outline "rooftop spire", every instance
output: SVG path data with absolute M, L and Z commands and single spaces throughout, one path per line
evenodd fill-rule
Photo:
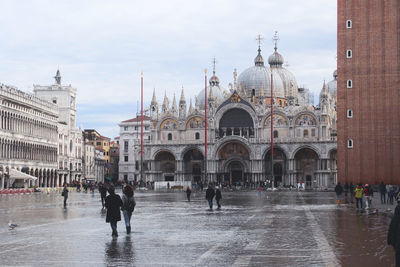
M 55 79 L 57 84 L 60 85 L 61 85 L 61 77 L 59 69 L 57 69 L 56 76 L 54 76 Z
M 255 59 L 254 62 L 255 60 L 255 66 L 264 66 L 264 60 L 261 55 L 261 42 L 263 39 L 261 35 L 259 33 L 256 39 L 258 42 L 258 54 Z
M 272 39 L 274 43 L 274 50 L 277 51 L 277 45 L 279 40 L 280 40 L 278 35 L 278 31 L 275 31 L 275 33 Z
M 213 64 L 213 75 L 215 75 L 216 71 L 216 58 L 214 57 L 212 62 Z
M 185 102 L 184 89 L 182 85 L 181 97 L 180 98 L 180 102 Z
M 193 113 L 194 109 L 193 110 L 192 100 L 190 97 L 190 104 L 189 109 L 189 113 Z
M 175 112 L 177 109 L 177 105 L 176 101 L 175 92 L 174 94 L 172 108 Z
M 154 87 L 153 92 L 152 103 L 156 103 L 157 102 L 156 98 L 155 89 Z

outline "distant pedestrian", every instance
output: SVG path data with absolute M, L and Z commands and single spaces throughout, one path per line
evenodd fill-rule
M 212 186 L 213 185 L 209 184 L 207 189 L 206 192 L 206 196 L 205 198 L 207 199 L 209 206 L 210 210 L 212 210 L 213 206 L 213 199 L 215 195 L 215 191 Z
M 361 183 L 356 187 L 354 194 L 355 194 L 356 204 L 357 210 L 358 208 L 360 212 L 361 211 L 363 210 L 363 196 L 364 190 Z
M 370 193 L 370 188 L 368 184 L 365 184 L 364 193 L 364 199 L 365 205 L 365 209 L 369 209 L 369 203 L 370 205 L 369 201 Z
M 379 190 L 381 199 L 381 204 L 386 204 L 386 187 L 383 181 L 382 181 L 379 186 Z
M 107 193 L 107 189 L 105 185 L 102 183 L 101 182 L 99 186 L 99 190 L 101 197 L 102 206 L 104 209 L 105 205 L 105 201 Z
M 395 209 L 394 215 L 392 218 L 389 228 L 388 232 L 387 241 L 388 245 L 390 245 L 394 247 L 395 251 L 395 258 L 396 266 L 400 266 L 400 199 L 399 192 L 396 197 L 397 205 Z
M 390 185 L 389 188 L 388 197 L 389 195 L 388 202 L 389 203 L 392 205 L 393 205 L 393 200 L 395 197 L 395 190 L 393 185 Z
M 68 193 L 69 191 L 67 187 L 67 183 L 64 183 L 63 192 L 62 190 L 62 195 L 64 198 L 64 207 L 65 209 L 67 205 Z
M 340 205 L 341 203 L 341 195 L 343 191 L 343 189 L 340 183 L 339 181 L 335 188 L 335 190 L 337 197 L 337 204 Z
M 170 184 L 171 183 L 167 182 L 167 190 L 171 189 L 170 188 Z
M 349 187 L 349 191 L 350 195 L 349 195 L 351 203 L 353 204 L 354 203 L 353 198 L 354 200 L 354 192 L 355 188 L 352 182 L 350 182 Z
M 105 202 L 105 207 L 107 208 L 106 221 L 106 222 L 110 223 L 110 225 L 112 229 L 112 236 L 118 236 L 117 227 L 117 222 L 121 220 L 121 218 L 120 209 L 123 204 L 120 196 L 116 194 L 115 195 L 115 190 L 113 186 L 110 186 L 108 189 L 109 195 L 106 197 Z
M 262 189 L 261 183 L 258 188 L 257 196 L 260 198 L 261 197 Z
M 343 188 L 344 189 L 345 199 L 345 204 L 348 204 L 349 202 L 348 200 L 349 186 L 348 182 L 346 182 Z
M 215 198 L 216 196 L 217 208 L 219 209 L 221 208 L 220 201 L 222 199 L 222 195 L 220 190 L 218 186 L 216 190 L 216 194 Z
M 131 226 L 130 222 L 132 214 L 135 208 L 136 204 L 134 197 L 134 191 L 132 186 L 128 184 L 124 187 L 123 191 L 122 200 L 123 205 L 122 205 L 121 209 L 123 213 L 126 227 L 127 234 L 130 234 L 131 230 Z
M 189 186 L 187 186 L 186 191 L 187 199 L 189 203 L 190 201 L 191 192 L 192 192 Z

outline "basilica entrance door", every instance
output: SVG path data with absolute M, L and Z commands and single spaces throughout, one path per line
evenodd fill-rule
M 241 163 L 239 162 L 231 162 L 229 166 L 230 180 L 231 184 L 235 184 L 239 182 L 242 182 L 244 177 L 243 176 L 243 167 Z

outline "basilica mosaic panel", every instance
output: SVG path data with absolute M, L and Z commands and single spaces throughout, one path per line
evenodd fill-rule
M 197 116 L 192 118 L 187 122 L 186 127 L 186 129 L 190 129 L 205 128 L 205 120 L 201 117 Z
M 278 127 L 288 126 L 288 123 L 286 118 L 281 115 L 278 114 L 274 114 L 274 126 L 280 126 Z M 271 126 L 271 116 L 269 116 L 265 121 L 265 126 Z
M 178 122 L 176 120 L 172 119 L 168 119 L 164 120 L 161 124 L 160 129 L 163 130 L 174 130 L 178 128 Z
M 306 125 L 314 126 L 316 125 L 316 121 L 315 118 L 310 115 L 305 114 L 300 116 L 296 119 L 295 125 L 296 124 L 298 126 L 308 126 Z

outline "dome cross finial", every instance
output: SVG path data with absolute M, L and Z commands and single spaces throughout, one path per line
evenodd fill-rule
M 258 51 L 260 54 L 261 50 L 261 43 L 263 39 L 264 38 L 260 35 L 262 34 L 258 34 L 256 38 L 256 39 L 258 42 Z
M 277 45 L 279 40 L 280 40 L 278 35 L 278 31 L 275 31 L 275 33 L 272 39 L 274 43 L 274 50 L 277 51 Z
M 217 62 L 215 56 L 214 56 L 212 61 L 213 67 L 213 75 L 215 75 L 216 71 L 216 64 Z

